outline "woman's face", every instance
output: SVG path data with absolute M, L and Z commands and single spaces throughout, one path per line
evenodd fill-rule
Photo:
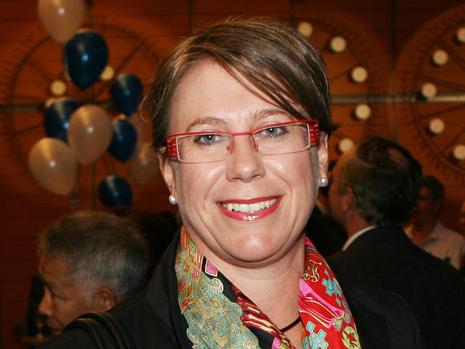
M 164 161 L 161 166 L 163 175 L 172 195 L 176 197 L 183 222 L 200 252 L 214 261 L 220 259 L 228 263 L 238 265 L 266 265 L 301 247 L 302 231 L 315 202 L 320 175 L 325 175 L 327 156 L 326 136 L 322 136 L 321 147 L 295 153 L 280 155 L 262 155 L 256 151 L 249 136 L 235 136 L 234 141 L 234 150 L 225 160 L 209 163 L 184 163 L 168 160 Z M 260 97 L 260 93 L 251 87 L 246 88 L 233 78 L 219 65 L 206 59 L 192 67 L 177 88 L 171 103 L 169 134 L 200 131 L 215 131 L 242 132 L 276 123 L 289 121 L 296 119 Z M 251 208 L 254 213 L 246 212 Z

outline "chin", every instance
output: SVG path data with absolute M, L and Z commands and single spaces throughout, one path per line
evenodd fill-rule
M 233 260 L 240 262 L 240 264 L 245 264 L 249 265 L 254 264 L 260 265 L 278 259 L 280 256 L 279 251 L 280 251 L 279 247 L 269 242 L 266 242 L 254 240 L 253 241 L 249 241 L 243 244 L 239 244 L 236 248 L 232 249 L 230 248 L 226 250 Z

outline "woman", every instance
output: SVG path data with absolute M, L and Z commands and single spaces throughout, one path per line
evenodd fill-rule
M 329 267 L 304 235 L 303 230 L 313 208 L 319 186 L 327 185 L 327 135 L 331 128 L 328 81 L 323 64 L 314 48 L 292 28 L 278 23 L 259 21 L 231 21 L 213 26 L 181 43 L 165 60 L 143 105 L 145 113 L 153 119 L 154 146 L 159 153 L 161 171 L 170 192 L 169 202 L 178 205 L 183 224 L 180 235 L 171 245 L 157 269 L 149 291 L 114 308 L 113 314 L 131 334 L 138 348 L 360 348 L 358 333 L 343 294 Z M 58 347 L 93 346 L 76 331 L 70 331 Z
M 176 264 L 179 294 L 178 301 L 189 328 L 187 334 L 194 345 L 229 347 L 241 338 L 245 347 L 291 345 L 301 347 L 303 330 L 305 342 L 326 341 L 332 346 L 343 347 L 343 342 L 354 344 L 357 340 L 357 333 L 344 299 L 328 267 L 309 241 L 305 242 L 303 229 L 313 208 L 319 185 L 326 185 L 327 133 L 330 129 L 328 85 L 323 64 L 310 44 L 289 28 L 278 24 L 251 22 L 231 22 L 213 27 L 204 33 L 185 41 L 165 62 L 145 104 L 154 119 L 154 144 L 159 149 L 162 174 L 170 191 L 170 202 L 178 204 L 183 226 Z

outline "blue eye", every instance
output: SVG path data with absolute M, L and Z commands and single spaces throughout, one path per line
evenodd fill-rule
M 201 145 L 213 145 L 220 142 L 224 141 L 227 137 L 223 135 L 217 134 L 201 134 L 199 135 L 195 135 L 193 141 L 193 143 Z
M 280 136 L 288 132 L 286 127 L 284 126 L 277 126 L 273 127 L 265 128 L 263 129 L 258 131 L 257 134 L 258 136 L 263 137 L 272 138 Z

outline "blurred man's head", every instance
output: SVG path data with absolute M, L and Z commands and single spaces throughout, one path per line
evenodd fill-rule
M 443 184 L 434 176 L 427 175 L 422 177 L 420 192 L 416 204 L 412 218 L 412 224 L 420 224 L 431 221 L 435 223 L 439 216 L 444 203 L 445 193 Z
M 332 173 L 332 182 L 329 195 L 331 211 L 335 219 L 344 225 L 346 220 L 356 215 L 363 219 L 367 224 L 372 225 L 402 224 L 409 218 L 416 201 L 419 190 L 421 177 L 421 166 L 407 149 L 396 143 L 380 137 L 372 137 L 363 142 L 352 152 L 341 157 Z
M 45 285 L 44 295 L 39 306 L 39 312 L 47 316 L 47 323 L 51 328 L 54 334 L 58 334 L 72 321 L 77 317 L 85 313 L 106 311 L 133 292 L 144 286 L 148 260 L 148 255 L 146 243 L 143 237 L 129 221 L 104 212 L 92 212 L 88 211 L 64 216 L 42 233 L 40 237 L 38 250 L 39 264 L 39 273 Z

